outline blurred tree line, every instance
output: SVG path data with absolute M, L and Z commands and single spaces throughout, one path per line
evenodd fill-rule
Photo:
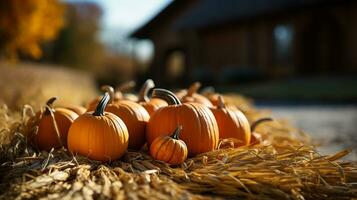
M 133 77 L 133 63 L 132 59 L 118 52 L 113 51 L 100 41 L 99 36 L 101 29 L 100 22 L 103 11 L 98 5 L 92 2 L 65 2 L 57 0 L 6 0 L 0 2 L 0 59 L 12 59 L 16 58 L 21 61 L 27 61 L 56 64 L 92 72 L 99 81 L 98 85 L 104 83 L 116 85 Z
M 36 58 L 40 58 L 42 54 L 40 43 L 51 40 L 57 36 L 58 32 L 64 25 L 64 19 L 63 17 L 65 8 L 63 4 L 55 0 L 0 0 L 0 56 L 15 60 L 18 54 L 27 55 Z

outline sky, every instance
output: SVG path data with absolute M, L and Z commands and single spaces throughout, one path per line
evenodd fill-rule
M 145 61 L 150 59 L 153 55 L 153 44 L 149 41 L 136 41 L 134 46 L 129 42 L 124 42 L 117 44 L 116 40 L 117 41 L 128 41 L 126 37 L 151 19 L 159 12 L 169 4 L 173 0 L 93 0 L 101 6 L 104 12 L 102 19 L 102 32 L 100 36 L 103 41 L 108 44 L 117 47 L 121 47 L 125 49 L 123 50 L 134 52 L 138 59 Z
M 104 11 L 104 15 L 102 20 L 103 28 L 106 29 L 115 29 L 123 31 L 124 34 L 127 34 L 133 31 L 142 25 L 153 17 L 173 0 L 91 0 L 97 3 L 102 7 Z
M 134 46 L 126 39 L 128 35 L 143 25 L 155 16 L 159 12 L 169 4 L 173 0 L 66 0 L 72 2 L 86 2 L 84 1 L 94 2 L 101 6 L 104 12 L 102 17 L 100 39 L 110 46 L 118 47 L 123 48 L 128 51 L 129 48 L 134 48 L 135 53 L 139 59 L 143 60 L 147 60 L 152 56 L 153 52 L 153 44 L 149 41 L 136 41 Z

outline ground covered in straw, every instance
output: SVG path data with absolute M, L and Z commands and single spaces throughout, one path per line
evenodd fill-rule
M 23 112 L 10 112 L 3 106 L 0 110 L 0 141 L 1 146 L 0 169 L 0 199 L 35 199 L 39 198 L 56 199 L 148 199 L 209 199 L 213 198 L 234 199 L 238 198 L 263 199 L 346 199 L 357 198 L 357 163 L 338 160 L 346 155 L 349 151 L 344 151 L 331 155 L 321 155 L 315 150 L 306 134 L 291 126 L 286 122 L 278 120 L 260 125 L 257 130 L 262 136 L 263 140 L 262 144 L 232 149 L 232 141 L 221 141 L 219 149 L 189 159 L 180 166 L 170 166 L 166 164 L 152 159 L 145 150 L 138 152 L 129 151 L 122 159 L 108 163 L 95 162 L 80 156 L 74 156 L 65 149 L 52 150 L 51 152 L 38 152 L 28 144 L 25 136 L 28 128 L 24 125 L 28 119 L 27 109 Z M 262 117 L 270 116 L 269 111 L 258 111 L 247 101 L 238 96 L 226 96 L 227 102 L 233 103 L 245 112 L 251 122 Z

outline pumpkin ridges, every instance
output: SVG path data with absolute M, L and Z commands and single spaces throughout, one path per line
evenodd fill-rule
M 154 159 L 164 161 L 170 164 L 180 164 L 186 160 L 187 156 L 187 152 L 188 150 L 186 144 L 181 140 L 174 137 L 181 130 L 182 130 L 179 125 L 172 134 L 168 134 L 172 136 L 162 136 L 155 138 L 150 147 L 150 154 Z
M 198 119 L 198 118 L 203 117 L 209 117 L 214 120 L 213 114 L 202 114 L 202 110 L 197 110 L 196 108 L 192 108 L 192 103 L 183 104 L 181 109 L 179 109 L 176 111 L 172 111 L 177 106 L 170 106 L 160 109 L 153 115 L 149 121 L 147 129 L 147 139 L 149 146 L 155 138 L 161 136 L 166 135 L 168 136 L 178 125 L 182 125 L 184 127 L 181 133 L 180 139 L 184 141 L 191 152 L 190 156 L 191 155 L 205 151 L 209 151 L 215 149 L 218 143 L 218 129 L 215 121 L 211 120 L 207 121 Z M 190 139 L 193 133 L 190 133 L 189 130 L 195 130 L 200 129 L 195 132 L 197 138 L 203 138 L 202 134 L 208 132 L 209 134 L 207 139 L 204 139 L 202 143 L 206 143 L 207 141 L 214 140 L 213 142 L 209 142 L 210 148 L 201 147 L 201 141 L 196 142 L 196 140 Z M 152 126 L 153 121 L 161 121 L 160 126 Z M 183 117 L 185 112 L 189 112 L 191 117 L 187 116 Z M 192 151 L 194 148 L 200 149 L 197 151 Z M 197 104 L 198 107 L 202 107 L 203 105 Z M 164 130 L 171 130 L 164 133 Z M 176 119 L 174 120 L 168 120 L 166 119 Z M 195 122 L 191 121 L 195 119 Z
M 38 125 L 38 130 L 36 134 L 29 134 L 29 140 L 33 142 L 41 150 L 49 150 L 52 148 L 58 148 L 63 146 L 67 147 L 67 132 L 74 119 L 78 117 L 76 113 L 70 110 L 63 108 L 58 108 L 54 109 L 53 106 L 54 101 L 58 98 L 52 97 L 47 101 L 43 112 L 43 108 L 42 110 L 36 113 L 38 120 L 34 125 Z
M 126 125 L 128 129 L 132 139 L 129 139 L 129 148 L 138 149 L 140 149 L 145 143 L 145 133 L 146 125 L 150 118 L 149 114 L 147 112 L 141 105 L 134 102 L 128 101 L 121 101 L 121 102 L 115 105 L 109 105 L 106 110 L 116 115 L 122 119 Z
M 174 158 L 177 147 L 177 140 L 175 139 L 173 140 L 174 144 L 172 145 L 173 147 L 171 148 L 173 148 L 171 152 L 175 152 L 173 153 L 172 153 L 168 159 L 168 163 L 169 162 Z
M 119 117 L 109 112 L 104 112 L 105 109 L 109 100 L 109 94 L 105 93 L 104 97 L 99 102 L 94 112 L 88 112 L 78 117 L 72 125 L 69 131 L 68 142 L 68 147 L 71 152 L 78 153 L 93 159 L 103 161 L 110 161 L 120 157 L 126 152 L 128 141 L 128 131 L 125 125 Z M 93 126 L 88 126 L 88 124 Z M 82 141 L 88 139 L 84 142 Z
M 152 154 L 155 154 L 155 157 L 158 157 L 159 152 L 160 152 L 162 147 L 164 147 L 164 146 L 168 141 L 169 143 L 169 139 L 167 138 L 166 138 L 163 140 L 158 142 L 161 142 L 157 148 L 157 150 L 155 146 L 155 148 L 153 152 L 155 152 Z
M 122 122 L 120 118 L 111 113 L 105 112 L 103 116 L 93 116 L 92 113 L 86 113 L 82 115 L 79 119 L 80 123 L 74 123 L 71 127 L 69 133 L 68 143 L 68 147 L 71 151 L 88 157 L 96 160 L 105 161 L 112 160 L 122 156 L 125 152 L 127 145 L 127 141 L 123 138 L 127 138 L 128 133 L 123 122 Z M 112 149 L 103 149 L 108 145 L 108 141 L 103 139 L 106 137 L 97 133 L 103 133 L 104 131 L 106 135 L 111 134 L 118 139 L 109 142 L 122 141 L 119 143 L 117 143 L 111 156 L 112 157 L 108 157 L 108 153 Z M 105 131 L 103 129 L 106 121 L 102 118 L 106 118 L 118 124 L 115 126 L 110 126 L 113 128 L 109 129 L 105 128 Z M 84 123 L 91 125 L 89 126 L 81 127 L 81 123 Z M 100 126 L 93 126 L 99 122 Z M 119 126 L 121 129 L 117 130 Z M 120 140 L 121 137 L 123 140 Z
M 212 112 L 210 110 L 206 109 L 202 109 L 202 107 L 197 106 L 197 103 L 189 103 L 192 105 L 196 105 L 195 109 L 198 109 L 199 111 L 198 113 L 205 117 L 200 117 L 200 120 L 202 120 L 207 118 L 210 121 L 202 128 L 207 129 L 207 131 L 211 133 L 214 132 L 218 132 L 218 128 L 217 123 Z M 213 149 L 216 149 L 218 144 L 219 136 L 219 134 L 216 134 L 216 138 L 215 138 L 212 140 L 211 137 L 213 137 L 213 135 L 209 134 L 210 138 L 206 138 L 209 141 L 205 141 L 204 143 L 211 141 L 214 143 L 210 144 L 211 145 Z M 201 145 L 202 150 L 200 151 L 206 151 L 206 150 L 203 145 Z M 201 123 L 203 122 L 199 123 L 205 125 L 205 123 Z M 202 144 L 203 144 L 203 142 L 201 143 Z M 210 125 L 212 126 L 209 126 Z
M 235 145 L 238 146 L 247 145 L 250 143 L 251 137 L 251 132 L 249 122 L 247 118 L 245 116 L 241 111 L 237 109 L 233 109 L 225 106 L 223 97 L 219 95 L 218 100 L 218 104 L 217 108 L 210 108 L 213 113 L 216 119 L 219 129 L 220 134 L 220 138 L 234 138 L 241 142 L 241 143 Z

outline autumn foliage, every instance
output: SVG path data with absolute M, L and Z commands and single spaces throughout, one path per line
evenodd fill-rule
M 15 58 L 19 53 L 30 56 L 38 59 L 42 54 L 40 43 L 54 39 L 57 35 L 59 31 L 64 25 L 64 16 L 65 6 L 57 0 L 7 0 L 3 1 L 0 1 L 0 53 L 9 58 Z

